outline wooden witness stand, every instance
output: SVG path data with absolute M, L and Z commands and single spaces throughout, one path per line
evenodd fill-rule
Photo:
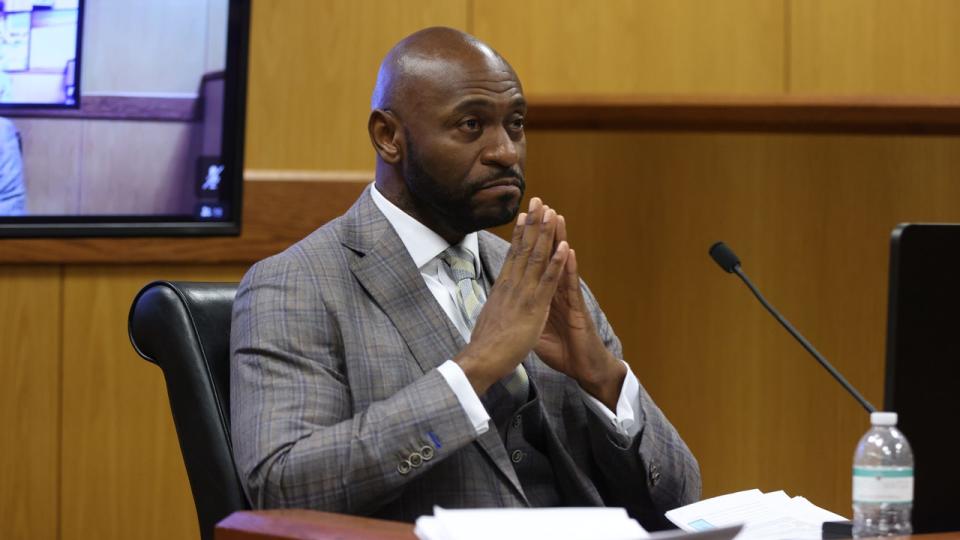
M 296 539 L 311 540 L 349 540 L 353 539 L 376 540 L 416 540 L 412 524 L 407 523 L 308 510 L 272 510 L 268 511 L 246 511 L 233 513 L 218 524 L 215 531 L 215 540 L 290 540 Z
M 412 524 L 407 523 L 308 510 L 272 510 L 268 511 L 249 511 L 237 512 L 227 517 L 218 524 L 215 533 L 215 540 L 351 540 L 355 539 L 374 540 L 416 540 Z M 899 537 L 923 540 L 960 540 L 960 532 L 950 532 Z

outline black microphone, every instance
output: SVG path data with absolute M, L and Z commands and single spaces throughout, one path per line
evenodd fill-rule
M 876 412 L 876 408 L 865 399 L 827 360 L 767 301 L 742 270 L 739 259 L 733 251 L 723 242 L 716 242 L 709 248 L 709 254 L 713 259 L 725 272 L 737 274 L 760 302 L 795 339 L 853 396 L 868 413 Z

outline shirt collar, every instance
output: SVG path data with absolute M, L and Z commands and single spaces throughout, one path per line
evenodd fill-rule
M 449 243 L 436 233 L 406 213 L 382 195 L 373 182 L 370 190 L 374 203 L 394 229 L 406 248 L 418 269 L 421 269 L 449 247 Z M 466 235 L 460 244 L 473 254 L 478 273 L 480 276 L 478 233 L 474 232 Z

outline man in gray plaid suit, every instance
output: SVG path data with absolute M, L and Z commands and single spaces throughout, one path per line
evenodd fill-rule
M 412 521 L 441 508 L 622 505 L 647 528 L 666 527 L 663 512 L 699 498 L 700 476 L 697 461 L 622 359 L 621 346 L 596 301 L 578 276 L 576 254 L 567 241 L 565 218 L 535 197 L 522 214 L 525 103 L 520 83 L 508 62 L 476 38 L 449 28 L 428 28 L 405 38 L 390 51 L 380 67 L 368 130 L 377 156 L 376 179 L 349 211 L 280 254 L 253 265 L 238 289 L 233 316 L 231 388 L 233 438 L 239 471 L 255 507 L 302 507 Z M 516 220 L 510 244 L 482 230 Z

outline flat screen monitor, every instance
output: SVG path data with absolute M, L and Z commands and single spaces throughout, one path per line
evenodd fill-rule
M 251 0 L 0 0 L 0 237 L 150 235 L 216 235 L 240 233 L 247 49 Z
M 885 401 L 884 409 L 898 413 L 898 426 L 911 443 L 915 460 L 915 490 L 913 523 L 914 533 L 925 533 L 960 530 L 960 511 L 957 506 L 956 490 L 960 483 L 960 469 L 956 466 L 960 451 L 960 364 L 960 224 L 902 224 L 892 234 L 890 261 Z

